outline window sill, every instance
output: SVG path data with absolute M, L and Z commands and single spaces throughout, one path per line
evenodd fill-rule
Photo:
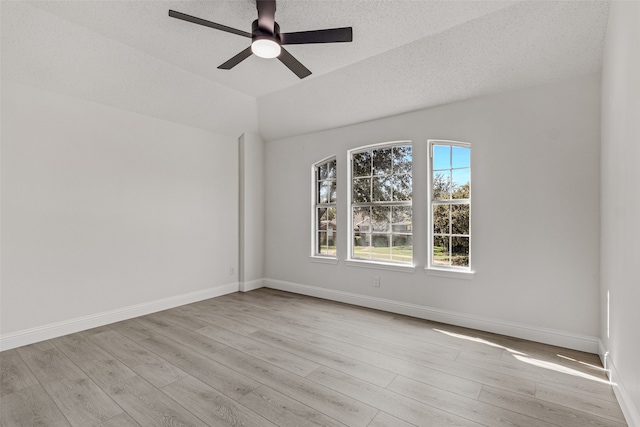
M 338 259 L 334 257 L 311 256 L 310 256 L 309 261 L 317 263 L 329 264 L 333 264 L 334 265 L 338 263 Z
M 408 273 L 415 273 L 415 266 L 411 265 L 406 265 L 391 263 L 377 262 L 362 260 L 347 259 L 344 263 L 348 266 L 355 267 L 360 267 L 378 269 L 394 271 L 398 271 Z
M 459 271 L 447 269 L 431 268 L 424 268 L 426 274 L 432 276 L 444 277 L 449 278 L 467 280 L 473 280 L 475 273 L 474 271 Z

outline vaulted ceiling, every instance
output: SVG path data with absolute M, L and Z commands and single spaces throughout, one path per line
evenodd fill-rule
M 229 72 L 216 67 L 248 46 L 249 39 L 168 17 L 169 8 L 249 32 L 257 14 L 254 0 L 216 1 L 129 1 L 2 1 L 2 78 L 16 82 L 234 136 L 246 131 L 260 134 L 268 140 L 335 127 L 478 96 L 600 71 L 609 2 L 585 1 L 531 1 L 278 0 L 276 18 L 283 32 L 353 26 L 353 43 L 287 46 L 288 50 L 314 73 L 301 81 L 278 61 L 251 56 Z

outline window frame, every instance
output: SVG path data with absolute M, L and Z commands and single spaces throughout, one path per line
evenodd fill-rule
M 311 169 L 312 189 L 312 199 L 311 204 L 312 208 L 311 223 L 311 258 L 313 261 L 333 263 L 337 263 L 338 250 L 337 237 L 337 222 L 338 218 L 337 203 L 337 178 L 338 174 L 337 169 L 338 165 L 337 160 L 337 156 L 333 155 L 325 158 L 313 164 Z M 328 209 L 333 207 L 336 217 L 336 229 L 333 237 L 336 249 L 335 254 L 325 254 L 319 253 L 318 248 L 319 243 L 318 238 L 320 230 L 318 226 L 319 220 L 318 213 L 319 209 Z M 320 182 L 322 181 L 319 177 L 319 168 L 330 163 L 335 162 L 335 176 L 329 180 L 334 181 L 336 189 L 336 196 L 334 202 L 324 203 L 320 203 Z
M 411 200 L 405 201 L 392 201 L 359 203 L 355 204 L 362 207 L 363 205 L 374 206 L 408 206 L 411 210 L 413 215 L 413 148 L 413 142 L 410 140 L 398 140 L 373 144 L 357 147 L 347 151 L 347 207 L 348 211 L 347 220 L 347 256 L 345 260 L 346 264 L 352 266 L 362 266 L 392 270 L 396 271 L 413 272 L 415 268 L 415 255 L 412 242 L 412 259 L 408 262 L 359 258 L 353 256 L 354 252 L 354 231 L 353 214 L 354 208 L 353 195 L 353 185 L 354 181 L 353 170 L 353 156 L 359 153 L 386 148 L 390 148 L 398 146 L 410 146 L 412 151 L 411 172 Z M 394 233 L 392 228 L 387 234 L 393 239 Z M 412 241 L 414 237 L 413 225 L 410 234 Z M 398 235 L 410 233 L 395 233 Z M 393 240 L 391 240 L 391 245 L 393 245 Z
M 438 275 L 442 275 L 446 277 L 458 277 L 471 278 L 474 272 L 472 269 L 472 252 L 471 248 L 472 236 L 471 222 L 472 214 L 472 174 L 471 143 L 461 141 L 443 140 L 428 140 L 427 166 L 427 228 L 428 232 L 427 243 L 427 265 L 425 269 L 428 274 Z M 469 245 L 468 266 L 443 265 L 434 263 L 434 236 L 438 234 L 434 232 L 434 206 L 439 205 L 452 205 L 459 204 L 469 205 L 469 227 L 467 235 L 454 234 L 450 228 L 450 233 L 445 234 L 451 238 L 456 237 L 468 237 L 469 241 Z M 452 147 L 461 147 L 469 149 L 469 197 L 466 199 L 450 199 L 447 201 L 435 200 L 433 187 L 434 183 L 434 147 L 438 145 Z M 450 171 L 456 170 L 450 162 Z

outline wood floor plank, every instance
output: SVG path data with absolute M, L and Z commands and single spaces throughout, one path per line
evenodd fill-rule
M 215 325 L 229 330 L 242 335 L 248 335 L 260 329 L 260 328 L 246 324 L 247 323 L 238 322 L 204 309 L 195 307 L 194 305 L 186 305 L 173 309 L 181 313 L 189 315 L 206 322 L 211 325 Z
M 325 327 L 306 320 L 282 318 L 276 315 L 257 312 L 255 317 L 262 320 L 252 319 L 253 314 L 241 313 L 229 313 L 225 311 L 224 314 L 246 322 L 263 323 L 275 327 L 280 324 L 280 329 L 286 328 L 287 335 L 314 345 L 319 346 L 376 366 L 381 368 L 390 370 L 389 366 L 398 366 L 396 373 L 406 376 L 419 375 L 421 380 L 430 384 L 437 384 L 441 387 L 471 397 L 477 397 L 480 391 L 479 383 L 484 383 L 520 393 L 533 395 L 535 388 L 535 381 L 522 381 L 512 376 L 488 369 L 476 369 L 438 357 L 425 357 L 424 350 L 419 342 L 413 344 L 413 348 L 406 348 L 411 344 L 405 343 L 400 346 L 395 345 L 398 341 L 394 338 L 389 339 L 388 334 L 384 334 L 365 344 L 366 349 L 353 343 L 362 344 L 362 335 L 345 331 L 347 328 Z M 501 352 L 501 348 L 489 347 L 494 350 L 481 351 L 477 349 L 472 353 L 484 358 L 500 360 L 494 351 Z M 419 368 L 411 364 L 398 364 L 397 356 L 413 363 L 418 362 L 423 368 Z M 301 334 L 300 330 L 311 332 L 314 334 Z M 473 383 L 464 383 L 463 379 Z M 451 378 L 452 373 L 458 378 Z
M 258 382 L 246 376 L 191 349 L 184 347 L 179 343 L 161 335 L 158 335 L 141 342 L 142 345 L 158 354 L 162 354 L 165 359 L 189 374 L 211 386 L 220 392 L 234 399 L 240 398 L 259 386 Z
M 397 374 L 337 353 L 293 339 L 287 337 L 270 331 L 259 330 L 249 335 L 252 338 L 260 341 L 289 351 L 320 364 L 349 374 L 355 377 L 383 387 L 387 386 L 396 376 Z
M 266 386 L 261 386 L 238 401 L 278 426 L 283 427 L 344 427 L 345 425 L 327 416 L 320 412 Z
M 115 403 L 104 391 L 88 378 L 80 379 L 63 379 L 42 383 L 45 389 L 72 426 L 77 427 L 86 427 L 95 426 L 116 416 L 124 412 L 122 408 Z
M 125 337 L 113 330 L 91 335 L 90 339 L 109 353 L 116 357 L 129 368 L 156 386 L 161 387 L 187 375 L 186 373 L 170 363 L 136 343 Z
M 120 361 L 88 338 L 94 334 L 73 334 L 50 340 L 93 381 L 98 385 L 104 389 L 113 384 L 132 377 L 137 374 Z M 102 329 L 103 332 L 108 329 Z
M 369 427 L 412 427 L 415 425 L 406 422 L 390 415 L 382 411 L 380 411 L 374 418 L 368 426 Z
M 163 392 L 211 426 L 232 426 L 255 427 L 275 427 L 275 425 L 246 407 L 195 378 L 188 376 L 177 381 L 163 388 Z
M 120 383 L 109 387 L 108 393 L 141 427 L 155 427 L 159 426 L 170 427 L 176 426 L 187 427 L 206 427 L 205 423 L 176 402 L 139 376 L 136 376 Z
M 26 426 L 59 427 L 71 427 L 68 421 L 61 412 L 41 385 L 34 385 L 3 396 L 0 400 L 1 405 L 0 416 L 0 426 L 5 427 Z
M 417 426 L 470 426 L 477 427 L 481 425 L 453 414 L 408 398 L 381 387 L 376 386 L 323 366 L 307 377 L 307 378 L 334 390 L 339 391 L 372 407 L 377 408 L 387 413 Z
M 39 343 L 17 348 L 16 350 L 38 380 L 42 383 L 63 379 L 81 379 L 86 378 L 86 374 L 79 368 L 56 347 L 49 341 L 44 341 Z
M 9 350 L 0 353 L 0 397 L 26 388 L 38 384 L 37 380 L 15 350 Z
M 485 386 L 480 396 L 479 400 L 483 402 L 535 418 L 564 427 L 619 427 L 627 424 L 609 420 L 577 410 L 553 403 L 491 387 Z
M 396 393 L 455 414 L 483 425 L 491 427 L 549 427 L 549 423 L 498 407 L 448 392 L 418 381 L 399 376 L 386 388 Z
M 162 322 L 169 322 L 181 327 L 189 331 L 193 331 L 208 325 L 210 323 L 187 314 L 182 311 L 174 309 L 170 309 L 145 316 L 143 318 L 154 320 L 158 320 Z
M 571 367 L 560 363 L 537 359 L 526 354 L 517 354 L 508 358 L 496 359 L 483 358 L 473 354 L 461 352 L 456 362 L 485 370 L 490 370 L 526 380 L 549 385 L 571 391 L 576 392 L 615 402 L 615 396 L 608 379 L 603 379 L 599 376 L 592 375 L 590 370 L 577 367 Z
M 537 384 L 535 398 L 572 408 L 598 416 L 622 423 L 626 421 L 620 407 L 617 403 L 589 396 L 582 394 L 559 389 L 555 387 L 548 386 L 544 384 Z
M 392 338 L 392 342 L 382 335 L 376 335 L 375 331 L 366 335 L 349 331 L 345 324 L 341 327 L 323 325 L 309 319 L 309 315 L 305 318 L 299 317 L 291 317 L 281 314 L 246 306 L 240 306 L 238 310 L 234 304 L 233 309 L 218 302 L 208 300 L 211 305 L 221 314 L 232 319 L 263 328 L 280 329 L 287 328 L 288 332 L 294 333 L 301 330 L 336 340 L 354 344 L 371 349 L 385 347 L 390 347 L 414 350 L 426 355 L 432 355 L 437 358 L 455 360 L 458 354 L 458 350 L 453 349 L 434 344 L 423 343 L 412 340 Z
M 179 342 L 184 346 L 206 355 L 227 347 L 226 345 L 205 336 L 183 328 L 170 322 L 165 322 L 156 318 L 152 319 L 145 317 L 135 319 L 135 323 L 150 329 L 175 341 Z
M 151 337 L 158 333 L 157 332 L 141 324 L 135 319 L 131 319 L 119 322 L 118 322 L 111 325 L 111 329 L 112 329 L 124 336 L 134 341 L 134 342 L 138 342 Z
M 275 390 L 319 411 L 332 418 L 351 426 L 366 426 L 375 415 L 377 410 L 357 400 L 318 384 L 305 378 L 296 375 L 235 349 L 229 348 L 210 355 L 216 360 L 249 377 L 254 378 L 261 383 Z
M 281 305 L 280 311 L 272 309 L 271 313 L 279 314 L 285 317 L 312 321 L 316 324 L 321 324 L 338 329 L 343 329 L 366 336 L 382 337 L 386 340 L 392 340 L 400 345 L 407 340 L 413 345 L 420 343 L 424 345 L 433 346 L 435 342 L 443 346 L 477 353 L 489 357 L 499 358 L 502 353 L 502 346 L 496 345 L 488 345 L 483 342 L 479 342 L 463 334 L 448 331 L 446 325 L 431 322 L 413 318 L 410 323 L 397 325 L 389 321 L 382 322 L 372 325 L 371 319 L 354 317 L 349 318 L 346 310 L 343 318 L 339 318 L 331 312 L 325 313 L 314 311 L 315 317 L 311 317 L 306 309 L 297 309 L 288 306 L 285 310 Z M 258 297 L 253 300 L 257 307 L 261 302 L 262 298 Z M 248 302 L 251 295 L 245 297 L 243 301 Z M 347 310 L 349 306 L 337 304 Z M 388 314 L 392 320 L 393 315 Z
M 100 424 L 99 427 L 139 427 L 140 425 L 127 414 L 123 413 L 115 417 Z
M 85 335 L 80 333 L 76 333 L 49 340 L 53 344 L 71 360 L 77 364 L 83 361 L 98 359 L 100 360 L 114 358 L 110 354 L 88 338 L 86 337 L 91 335 Z M 111 329 L 102 331 L 110 331 Z
M 40 343 L 18 348 L 17 351 L 55 403 L 65 416 L 71 425 L 81 427 L 94 426 L 123 412 L 121 408 L 113 402 L 101 388 L 94 382 L 50 341 Z
M 231 347 L 265 361 L 288 371 L 304 377 L 319 367 L 318 364 L 310 361 L 294 354 L 253 339 L 240 335 L 223 328 L 212 325 L 194 331 L 225 344 Z
M 0 353 L 1 405 L 0 425 L 10 427 L 28 425 L 100 427 L 255 426 L 321 426 L 389 427 L 460 425 L 494 427 L 622 427 L 626 423 L 598 356 L 523 340 L 270 289 L 259 290 L 229 294 Z

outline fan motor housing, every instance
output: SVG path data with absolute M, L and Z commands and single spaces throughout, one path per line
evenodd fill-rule
M 252 40 L 267 39 L 273 40 L 279 44 L 281 44 L 281 40 L 279 36 L 280 30 L 279 25 L 274 22 L 274 30 L 273 34 L 267 31 L 265 31 L 259 27 L 258 20 L 254 20 L 252 24 Z

